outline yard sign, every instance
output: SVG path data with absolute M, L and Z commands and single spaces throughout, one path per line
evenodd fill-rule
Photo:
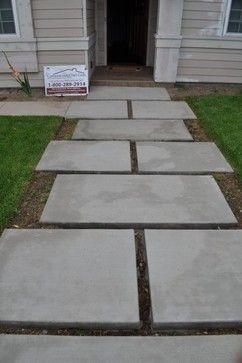
M 48 66 L 44 67 L 45 88 L 45 92 L 46 96 L 67 96 L 88 95 L 88 71 L 86 65 L 66 65 L 64 66 Z

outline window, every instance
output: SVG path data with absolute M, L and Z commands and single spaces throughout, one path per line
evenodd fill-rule
M 229 16 L 227 29 L 227 33 L 242 33 L 242 0 L 232 0 L 231 3 L 230 11 Z
M 16 34 L 16 29 L 14 15 L 14 11 L 13 7 L 12 0 L 0 0 L 0 35 L 3 34 Z

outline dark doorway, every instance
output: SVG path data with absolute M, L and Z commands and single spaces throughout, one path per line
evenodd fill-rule
M 148 26 L 148 18 L 149 0 L 107 0 L 107 36 L 108 64 L 132 64 L 145 65 L 146 63 L 147 42 Z

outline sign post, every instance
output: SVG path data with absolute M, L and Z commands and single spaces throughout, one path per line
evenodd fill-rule
M 74 96 L 87 95 L 89 90 L 88 83 L 89 83 L 88 76 L 88 71 L 86 65 L 67 65 L 63 66 L 62 65 L 58 66 L 44 66 L 45 91 L 46 96 Z

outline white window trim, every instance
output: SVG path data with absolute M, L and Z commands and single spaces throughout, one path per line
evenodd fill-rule
M 19 38 L 20 36 L 20 31 L 18 19 L 18 15 L 17 11 L 16 0 L 11 0 L 12 5 L 13 13 L 15 28 L 15 33 L 5 34 L 0 34 L 0 38 L 2 39 L 2 38 L 6 39 L 7 38 Z
M 234 33 L 226 31 L 228 30 L 228 28 L 229 20 L 232 3 L 232 0 L 228 0 L 226 12 L 225 18 L 224 27 L 223 35 L 225 36 L 238 37 L 242 37 L 242 33 Z

